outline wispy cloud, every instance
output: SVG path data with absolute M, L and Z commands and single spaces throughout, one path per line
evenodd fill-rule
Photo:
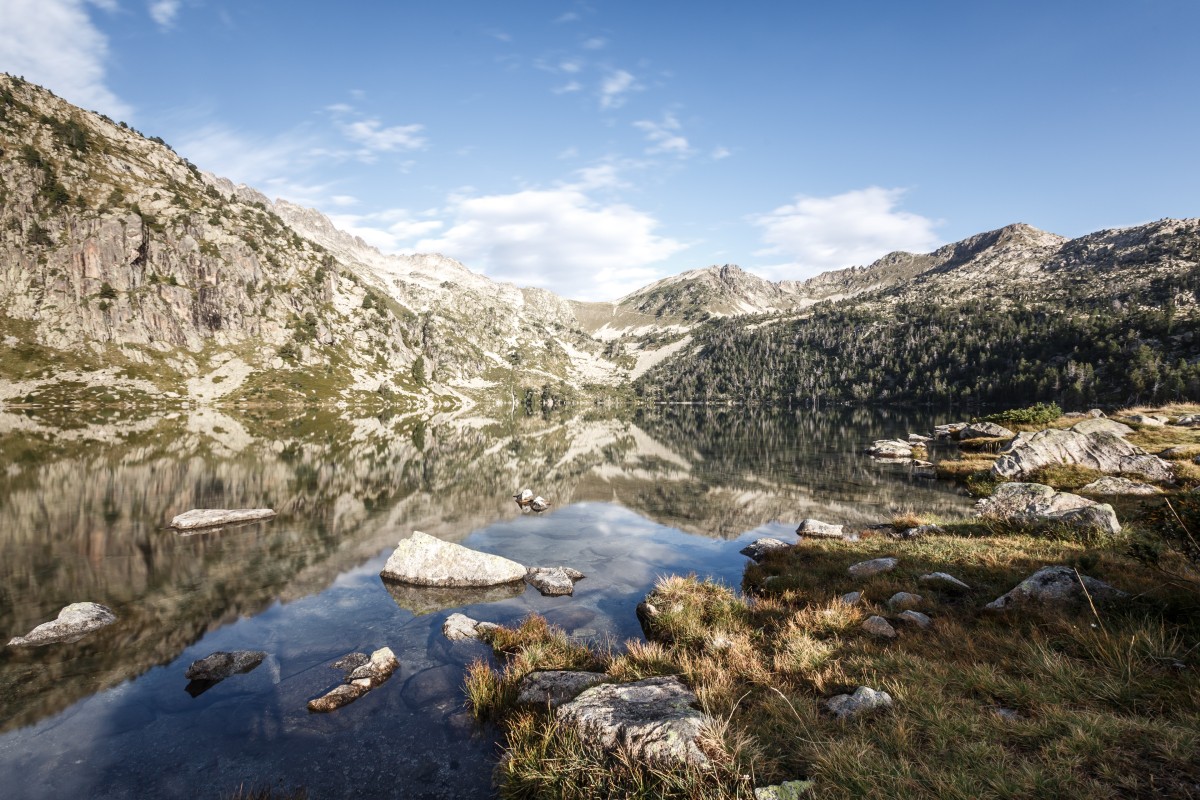
M 445 225 L 441 220 L 429 218 L 422 219 L 405 209 L 397 208 L 366 214 L 358 215 L 333 213 L 328 216 L 336 227 L 346 232 L 359 237 L 372 246 L 386 253 L 397 253 L 418 238 L 432 234 Z
M 582 84 L 577 81 L 572 80 L 567 83 L 557 87 L 554 87 L 551 91 L 555 94 L 562 94 L 578 92 L 583 88 Z
M 641 88 L 634 75 L 625 70 L 616 70 L 609 73 L 602 81 L 600 87 L 600 104 L 603 109 L 617 109 L 625 103 L 627 93 Z
M 722 160 L 731 156 L 733 152 L 724 146 L 716 146 L 710 153 L 710 157 L 714 160 Z
M 808 277 L 827 270 L 867 264 L 892 251 L 928 252 L 939 243 L 934 231 L 937 221 L 896 208 L 905 190 L 870 187 L 828 197 L 797 196 L 794 202 L 750 219 L 751 223 L 762 229 L 762 238 L 767 247 L 755 252 L 759 256 L 783 256 L 788 262 L 764 268 L 775 279 Z
M 645 120 L 635 121 L 632 125 L 644 133 L 649 144 L 645 152 L 649 154 L 669 154 L 684 158 L 691 156 L 694 152 L 686 137 L 681 134 L 681 126 L 677 118 L 672 113 L 665 113 L 660 121 Z
M 384 127 L 378 119 L 371 118 L 343 124 L 340 128 L 350 140 L 361 145 L 365 153 L 390 152 L 400 150 L 414 150 L 423 148 L 428 141 L 420 134 L 425 126 L 417 124 Z
M 0 63 L 6 71 L 42 85 L 77 105 L 98 110 L 118 119 L 132 119 L 132 108 L 115 95 L 105 84 L 106 61 L 108 57 L 108 39 L 93 23 L 89 15 L 89 4 L 111 13 L 116 6 L 109 0 L 3 0 L 0 4 Z
M 255 136 L 216 123 L 200 127 L 174 144 L 178 152 L 210 172 L 238 183 L 244 183 L 267 194 L 286 198 L 295 202 L 313 205 L 324 196 L 327 185 L 303 183 L 300 176 L 307 174 L 321 151 L 314 136 L 302 129 L 273 136 Z
M 153 0 L 148 7 L 149 13 L 153 20 L 163 29 L 169 29 L 174 27 L 174 23 L 181 8 L 182 0 Z
M 607 46 L 608 42 L 604 37 L 591 37 L 582 42 L 581 46 L 587 50 L 600 50 Z

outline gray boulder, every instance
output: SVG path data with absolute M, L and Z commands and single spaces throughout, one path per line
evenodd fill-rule
M 1090 435 L 1098 433 L 1107 433 L 1121 437 L 1134 433 L 1132 428 L 1116 421 L 1105 418 L 1089 418 L 1072 426 L 1069 430 L 1086 435 Z
M 875 575 L 895 569 L 898 564 L 898 559 L 894 557 L 883 557 L 856 563 L 848 568 L 848 572 L 851 578 L 858 579 L 863 579 L 871 577 Z
M 908 443 L 912 445 L 924 445 L 930 441 L 932 441 L 932 437 L 915 433 L 909 433 L 907 439 Z
M 1078 490 L 1082 494 L 1101 496 L 1147 496 L 1161 494 L 1162 490 L 1157 487 L 1147 484 L 1130 480 L 1122 477 L 1107 476 L 1086 485 Z
M 970 589 L 969 585 L 947 573 L 941 572 L 936 572 L 923 575 L 918 578 L 919 582 L 938 588 L 945 589 L 950 589 L 958 591 L 964 591 Z
M 975 422 L 969 424 L 958 433 L 958 439 L 963 440 L 982 438 L 1011 438 L 1015 436 L 1014 432 L 1002 426 L 992 422 Z
M 7 644 L 11 647 L 39 646 L 57 643 L 68 643 L 75 642 L 90 634 L 115 622 L 118 618 L 108 607 L 91 602 L 72 603 L 62 609 L 55 620 L 39 625 L 24 636 L 13 637 Z
M 793 781 L 786 781 L 780 784 L 755 788 L 754 793 L 755 800 L 800 800 L 811 795 L 815 787 L 815 783 L 811 780 L 795 780 Z
M 892 611 L 903 611 L 919 607 L 924 601 L 923 597 L 919 595 L 907 592 L 896 592 L 887 602 L 888 609 Z
M 890 639 L 895 638 L 897 634 L 895 630 L 887 620 L 882 617 L 876 615 L 870 617 L 862 623 L 862 629 L 867 633 L 873 636 Z
M 494 630 L 500 626 L 493 623 L 481 622 L 456 612 L 449 615 L 443 624 L 442 628 L 443 636 L 452 641 L 459 641 L 469 639 L 478 639 L 489 630 Z
M 1031 434 L 1021 433 L 1001 452 L 991 469 L 993 475 L 1007 479 L 1017 479 L 1027 476 L 1046 465 L 1073 464 L 1098 470 L 1107 474 L 1139 474 L 1153 481 L 1172 482 L 1174 478 L 1170 464 L 1110 433 L 1083 434 L 1072 430 L 1048 429 Z
M 555 567 L 530 567 L 525 576 L 526 582 L 535 587 L 543 596 L 555 596 L 572 595 L 575 582 L 585 577 L 582 572 L 566 567 L 559 566 Z
M 932 621 L 930 617 L 920 612 L 911 609 L 907 609 L 898 615 L 898 619 L 908 624 L 914 625 L 922 629 L 929 629 L 932 625 Z
M 609 676 L 604 673 L 580 671 L 556 670 L 538 670 L 526 674 L 521 680 L 518 687 L 517 705 L 528 706 L 532 705 L 555 708 L 575 698 L 585 690 L 609 680 Z
M 934 438 L 940 440 L 951 439 L 958 438 L 958 434 L 967 427 L 967 423 L 962 422 L 936 426 L 934 430 Z
M 772 538 L 759 538 L 738 552 L 757 562 L 762 560 L 768 553 L 791 547 L 792 546 L 778 539 Z
M 351 684 L 341 684 L 323 695 L 308 702 L 307 707 L 310 712 L 323 713 L 328 713 L 351 703 L 367 693 L 367 688 Z
M 914 445 L 904 440 L 893 439 L 891 440 L 877 440 L 866 449 L 867 454 L 884 458 L 897 458 L 904 459 L 912 457 Z
M 831 538 L 843 538 L 844 525 L 833 524 L 814 519 L 803 519 L 796 530 L 797 534 L 808 536 Z
M 1196 427 L 1200 426 L 1200 414 L 1193 414 L 1180 417 L 1174 424 L 1184 427 Z
M 1124 415 L 1123 418 L 1140 425 L 1147 427 L 1163 427 L 1169 419 L 1160 415 L 1151 415 L 1139 413 Z
M 257 509 L 193 509 L 176 516 L 171 520 L 170 527 L 180 530 L 190 530 L 269 519 L 275 516 L 276 512 L 272 509 L 259 508 Z
M 1128 597 L 1127 593 L 1117 589 L 1106 583 L 1080 574 L 1074 569 L 1064 566 L 1048 566 L 1039 570 L 1007 593 L 985 606 L 991 610 L 1000 610 L 1032 604 L 1074 608 L 1087 605 L 1089 597 L 1093 604 L 1100 605 Z
M 839 598 L 841 602 L 847 605 L 856 605 L 861 601 L 863 596 L 861 591 L 855 591 L 844 594 Z
M 517 582 L 525 578 L 527 571 L 525 566 L 505 558 L 472 550 L 463 546 L 443 541 L 419 531 L 414 531 L 411 537 L 401 541 L 381 572 L 381 577 L 405 583 L 424 586 L 451 587 L 482 587 Z
M 651 678 L 631 683 L 598 685 L 586 690 L 575 699 L 558 707 L 556 716 L 560 723 L 573 727 L 584 743 L 611 752 L 623 750 L 636 759 L 650 762 L 704 766 L 710 762 L 698 744 L 702 731 L 714 720 L 697 710 L 697 696 L 675 676 Z
M 893 700 L 887 692 L 875 690 L 865 686 L 861 686 L 851 695 L 838 695 L 825 701 L 826 708 L 835 716 L 842 720 L 865 713 L 890 708 L 893 704 Z
M 191 680 L 208 681 L 217 682 L 236 674 L 244 674 L 258 667 L 268 654 L 262 651 L 235 651 L 231 652 L 217 651 L 206 657 L 193 662 L 185 672 L 185 677 Z
M 1121 527 L 1111 506 L 1103 504 L 1066 492 L 1056 492 L 1053 488 L 1041 484 L 1023 483 L 1008 483 L 999 485 L 992 496 L 976 503 L 975 516 L 1022 524 L 1033 525 L 1046 522 L 1053 522 L 1084 530 L 1098 530 L 1114 535 L 1120 532 Z

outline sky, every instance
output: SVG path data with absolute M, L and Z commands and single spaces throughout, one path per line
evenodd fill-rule
M 1018 221 L 1069 236 L 1160 219 L 1200 216 L 1200 2 L 1193 0 L 982 0 L 710 1 L 402 0 L 336 3 L 289 0 L 0 0 L 0 70 L 24 77 L 79 105 L 164 139 L 201 168 L 320 211 L 386 253 L 440 252 L 494 278 L 583 300 L 613 300 L 658 278 L 709 265 L 732 263 L 775 281 L 869 262 L 895 249 L 919 252 Z

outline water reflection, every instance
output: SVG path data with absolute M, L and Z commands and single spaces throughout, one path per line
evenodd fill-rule
M 588 416 L 554 419 L 344 418 L 325 410 L 296 414 L 198 412 L 192 415 L 83 422 L 65 431 L 35 417 L 0 412 L 0 442 L 8 468 L 0 474 L 0 636 L 24 633 L 72 601 L 91 600 L 113 607 L 119 622 L 75 644 L 25 651 L 0 649 L 0 728 L 0 781 L 20 773 L 39 775 L 62 791 L 30 790 L 27 795 L 138 796 L 136 777 L 157 796 L 190 796 L 186 776 L 208 768 L 253 784 L 295 774 L 325 795 L 419 796 L 409 784 L 458 762 L 459 780 L 485 780 L 492 744 L 461 716 L 461 666 L 480 651 L 444 642 L 439 631 L 447 609 L 465 606 L 475 617 L 504 623 L 536 609 L 578 636 L 638 636 L 633 607 L 660 573 L 706 571 L 736 585 L 744 562 L 732 540 L 749 535 L 788 535 L 802 517 L 868 525 L 901 508 L 956 515 L 969 503 L 946 486 L 916 479 L 857 454 L 867 441 L 929 428 L 935 420 L 847 409 L 812 415 L 684 408 L 646 411 L 627 418 Z M 588 574 L 572 598 L 544 598 L 518 584 L 494 596 L 458 597 L 383 584 L 377 573 L 397 540 L 414 529 L 533 565 L 567 564 Z M 346 652 L 391 646 L 401 658 L 403 689 L 382 688 L 324 721 L 307 720 L 303 704 L 331 681 L 323 665 Z M 191 698 L 180 678 L 187 663 L 219 649 L 259 649 L 272 653 L 262 668 Z M 172 516 L 194 507 L 273 507 L 275 520 L 184 538 L 165 528 Z M 407 737 L 417 754 L 402 764 L 382 753 L 376 766 L 361 760 L 362 736 Z M 556 503 L 544 516 L 520 515 L 511 494 L 525 485 Z M 214 762 L 171 740 L 194 727 L 219 741 Z M 55 744 L 48 755 L 30 744 L 35 738 Z M 128 762 L 142 752 L 141 771 Z

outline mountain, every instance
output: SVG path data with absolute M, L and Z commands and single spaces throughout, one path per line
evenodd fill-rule
M 524 386 L 543 387 L 543 395 L 561 395 L 590 382 L 611 382 L 615 367 L 600 356 L 601 346 L 580 328 L 569 305 L 549 292 L 496 283 L 441 255 L 386 256 L 334 228 L 324 216 L 205 173 L 157 139 L 148 139 L 128 126 L 77 108 L 23 80 L 0 75 L 0 340 L 0 396 L 36 402 L 179 401 L 331 401 L 397 404 L 419 408 L 462 407 L 489 393 L 511 397 Z

